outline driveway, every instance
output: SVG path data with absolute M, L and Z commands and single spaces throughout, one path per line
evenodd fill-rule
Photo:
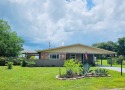
M 98 66 L 98 67 L 106 69 L 112 70 L 116 71 L 121 72 L 121 67 L 117 67 L 105 66 Z M 125 68 L 122 68 L 122 72 L 125 73 Z

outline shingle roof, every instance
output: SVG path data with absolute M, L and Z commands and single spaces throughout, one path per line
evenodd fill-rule
M 102 49 L 92 47 L 81 44 L 72 44 L 74 45 L 63 46 L 49 49 L 43 50 L 37 50 L 37 52 L 51 52 L 55 53 L 53 52 L 58 53 L 86 53 L 86 52 L 90 54 L 116 54 L 116 52 L 114 52 Z

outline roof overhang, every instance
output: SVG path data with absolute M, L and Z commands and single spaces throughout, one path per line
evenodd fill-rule
M 81 44 L 75 44 L 73 45 L 63 46 L 55 48 L 48 49 L 44 50 L 37 50 L 37 52 L 46 52 L 59 53 L 86 53 L 87 52 L 89 54 L 116 54 L 116 52 L 114 52 L 102 49 L 92 47 Z

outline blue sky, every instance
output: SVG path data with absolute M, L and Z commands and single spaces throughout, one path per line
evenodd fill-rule
M 48 43 L 50 42 L 51 43 L 51 47 L 55 47 L 64 45 L 68 45 L 78 43 L 89 45 L 94 44 L 92 43 L 111 41 L 117 41 L 117 38 L 125 36 L 125 0 L 0 0 L 0 18 L 5 20 L 8 21 L 11 26 L 13 31 L 16 31 L 18 35 L 22 37 L 25 41 L 24 45 L 24 49 L 31 50 L 45 49 L 48 48 Z

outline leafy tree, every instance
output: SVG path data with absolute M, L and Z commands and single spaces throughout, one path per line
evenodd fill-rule
M 121 37 L 123 38 L 118 38 L 118 41 L 116 43 L 111 41 L 106 42 L 98 43 L 93 44 L 92 46 L 95 47 L 108 50 L 117 52 L 118 56 L 120 55 L 124 55 L 125 57 L 125 37 Z
M 91 45 L 94 47 L 100 48 L 103 49 L 117 52 L 117 44 L 111 41 L 109 41 L 107 42 L 98 43 Z
M 117 44 L 118 46 L 117 47 L 118 51 L 118 55 L 125 55 L 125 37 L 121 37 L 123 38 L 118 38 Z
M 24 42 L 22 38 L 17 36 L 17 33 L 11 30 L 10 24 L 9 26 L 8 23 L 5 21 L 0 19 L 0 56 L 13 57 L 18 56 L 20 51 L 24 49 L 22 47 Z
M 107 42 L 98 43 L 91 45 L 94 47 L 95 47 L 107 50 L 117 52 L 117 44 L 111 41 L 109 41 Z M 110 56 L 108 55 L 97 55 L 97 58 L 102 58 L 104 59 Z

